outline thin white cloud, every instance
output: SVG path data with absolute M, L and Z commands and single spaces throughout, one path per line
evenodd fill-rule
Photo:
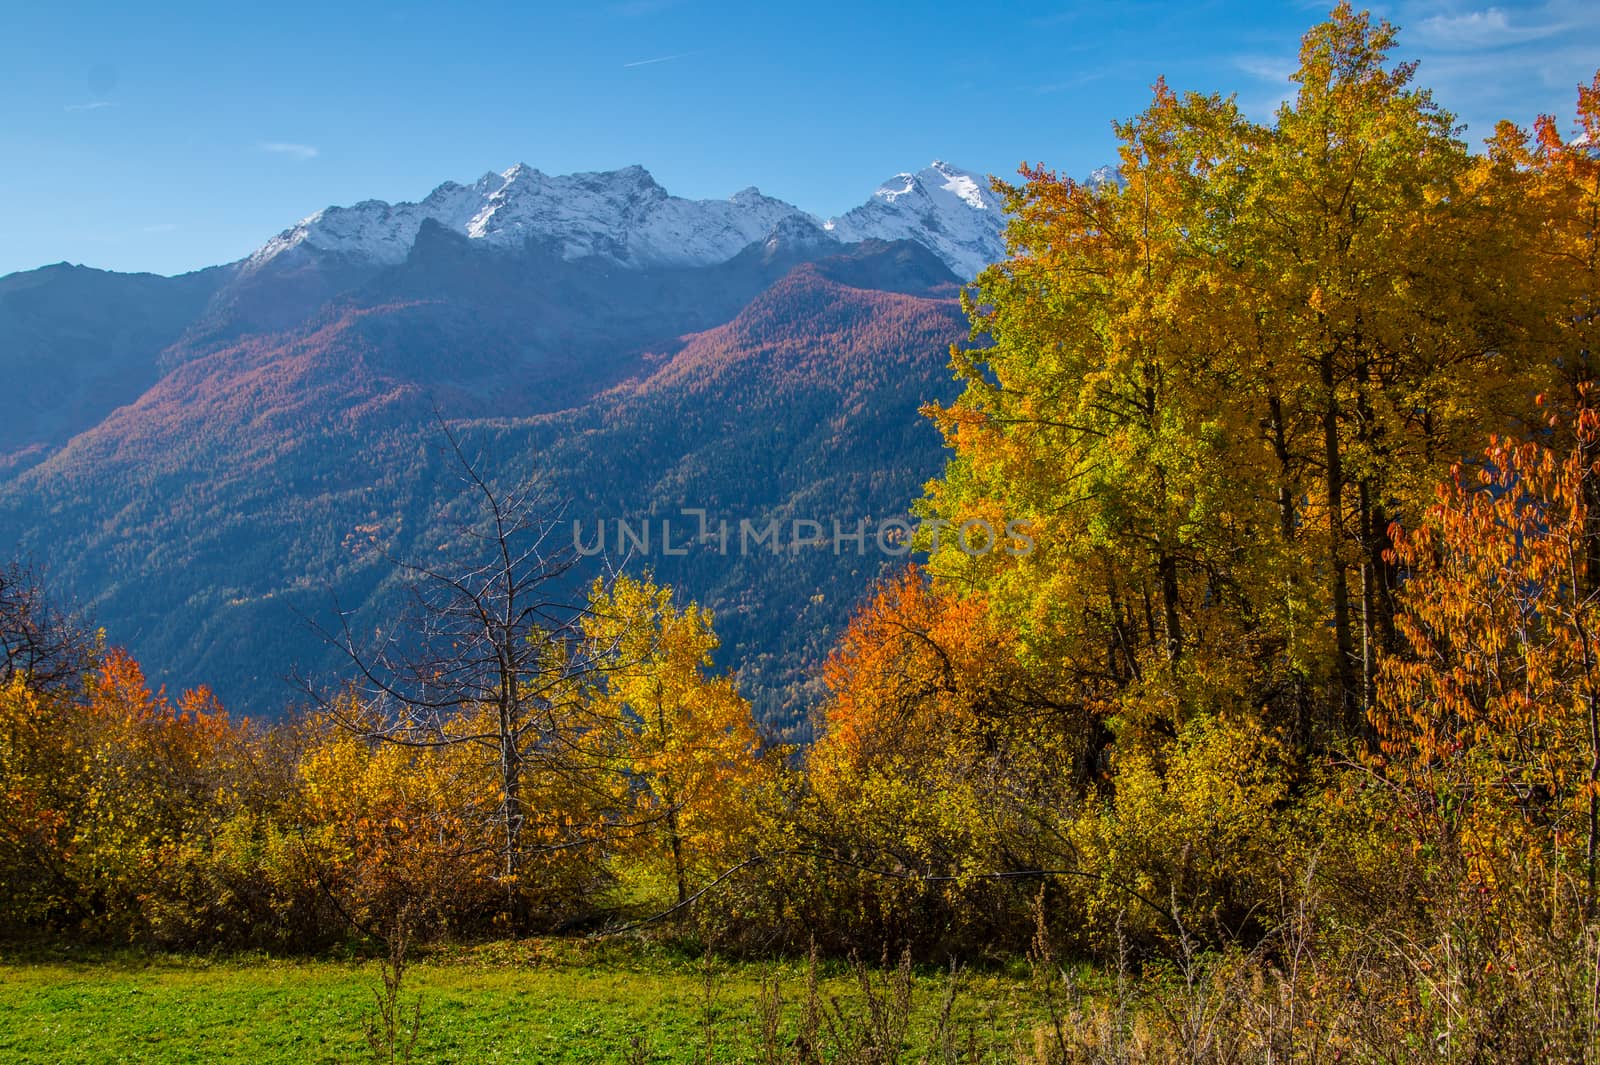
M 1294 56 L 1241 56 L 1234 59 L 1235 66 L 1243 72 L 1259 80 L 1276 83 L 1287 83 L 1295 72 L 1298 65 Z
M 1413 31 L 1418 43 L 1436 48 L 1453 50 L 1462 49 L 1472 50 L 1502 47 L 1545 38 L 1562 31 L 1565 27 L 1561 23 L 1517 24 L 1505 10 L 1496 7 L 1450 15 L 1436 15 L 1419 21 Z
M 64 110 L 68 112 L 81 112 L 99 110 L 109 108 L 116 106 L 115 101 L 101 100 L 97 100 L 85 103 L 71 104 L 65 106 Z
M 1257 54 L 1233 57 L 1233 63 L 1237 70 L 1263 84 L 1260 89 L 1248 89 L 1239 96 L 1239 105 L 1245 114 L 1257 120 L 1267 120 L 1286 102 L 1294 96 L 1294 87 L 1290 81 L 1298 66 L 1296 58 L 1291 55 L 1274 56 Z
M 688 57 L 695 53 L 682 53 L 641 60 L 629 62 L 622 64 L 625 69 L 645 66 L 668 62 Z
M 269 153 L 281 155 L 300 160 L 309 160 L 315 158 L 319 155 L 319 150 L 315 146 L 290 142 L 262 142 L 257 145 L 258 150 Z

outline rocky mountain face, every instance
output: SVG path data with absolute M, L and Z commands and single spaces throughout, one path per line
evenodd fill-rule
M 660 522 L 692 509 L 732 523 L 857 522 L 901 515 L 942 461 L 938 438 L 917 407 L 953 393 L 945 350 L 966 332 L 955 298 L 960 282 L 1002 252 L 1000 208 L 981 180 L 941 163 L 887 181 L 865 205 L 824 221 L 749 189 L 721 202 L 673 198 L 641 169 L 551 177 L 521 165 L 465 185 L 444 184 L 419 203 L 329 208 L 284 231 L 245 261 L 177 278 L 119 275 L 60 265 L 0 279 L 0 377 L 30 381 L 21 415 L 0 426 L 0 554 L 28 553 L 159 678 L 176 686 L 210 682 L 232 707 L 272 715 L 291 700 L 290 672 L 331 675 L 339 663 L 309 624 L 345 612 L 364 625 L 400 609 L 394 560 L 437 555 L 462 504 L 460 478 L 441 452 L 443 418 L 493 475 L 508 481 L 537 473 L 590 530 L 600 521 Z M 651 554 L 630 561 L 718 610 L 726 665 L 737 667 L 773 725 L 801 730 L 819 659 L 856 600 L 895 557 L 847 548 Z

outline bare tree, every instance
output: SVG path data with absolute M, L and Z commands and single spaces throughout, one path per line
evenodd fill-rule
M 28 685 L 39 688 L 53 688 L 76 683 L 94 661 L 95 639 L 82 620 L 50 603 L 37 573 L 23 563 L 14 561 L 0 568 L 0 684 L 5 684 L 20 676 Z
M 529 849 L 523 837 L 528 815 L 526 792 L 533 772 L 560 774 L 576 787 L 584 787 L 597 771 L 581 722 L 584 686 L 606 655 L 583 638 L 582 589 L 574 586 L 572 570 L 579 560 L 562 519 L 563 509 L 536 479 L 504 491 L 481 472 L 482 463 L 468 456 L 459 437 L 439 420 L 476 515 L 458 530 L 454 545 L 468 556 L 449 563 L 395 562 L 410 586 L 412 611 L 396 624 L 376 630 L 370 641 L 357 637 L 349 615 L 341 611 L 337 631 L 321 630 L 354 666 L 361 700 L 356 710 L 336 699 L 323 698 L 348 728 L 374 740 L 417 747 L 473 745 L 494 765 L 500 788 L 496 820 L 502 871 L 514 897 Z M 595 837 L 575 835 L 571 840 L 541 841 L 540 850 L 588 845 Z

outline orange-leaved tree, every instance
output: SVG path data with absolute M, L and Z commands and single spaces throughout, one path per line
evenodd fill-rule
M 1587 501 L 1600 470 L 1590 458 L 1600 433 L 1600 412 L 1585 408 L 1572 428 L 1573 445 L 1557 449 L 1538 441 L 1492 440 L 1479 470 L 1458 469 L 1420 525 L 1393 533 L 1397 560 L 1411 570 L 1398 620 L 1406 648 L 1384 660 L 1374 718 L 1386 774 L 1398 784 L 1421 841 L 1460 860 L 1474 888 L 1495 891 L 1503 858 L 1532 863 L 1549 875 L 1562 868 L 1583 870 L 1575 882 L 1586 910 L 1593 912 L 1600 847 L 1600 599 L 1595 590 L 1593 529 Z
M 149 686 L 138 663 L 123 651 L 111 650 L 75 688 L 37 689 L 17 675 L 0 692 L 0 786 L 7 800 L 0 818 L 0 837 L 14 918 L 71 926 L 94 934 L 173 937 L 191 933 L 178 858 L 209 848 L 220 826 L 240 809 L 249 786 L 247 733 L 229 719 L 207 689 L 187 692 L 175 702 Z
M 818 713 L 816 742 L 806 754 L 809 791 L 800 824 L 803 845 L 821 861 L 816 877 L 855 877 L 866 908 L 915 936 L 913 911 L 932 906 L 951 907 L 940 921 L 976 927 L 1001 916 L 997 903 L 1021 898 L 999 893 L 1005 879 L 1067 860 L 1057 849 L 1063 826 L 1101 769 L 1096 756 L 1107 735 L 1090 713 L 1061 694 L 1046 670 L 1032 669 L 1017 656 L 1013 631 L 978 596 L 960 597 L 930 582 L 919 568 L 910 567 L 883 582 L 855 616 L 825 665 L 828 695 Z

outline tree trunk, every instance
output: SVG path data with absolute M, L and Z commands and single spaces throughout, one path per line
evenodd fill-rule
M 1291 458 L 1287 442 L 1287 433 L 1281 398 L 1274 393 L 1268 399 L 1271 442 L 1278 466 L 1277 504 L 1279 513 L 1280 536 L 1284 544 L 1292 543 L 1295 539 L 1296 523 L 1295 506 L 1290 474 Z
M 677 904 L 682 905 L 688 900 L 688 890 L 678 810 L 679 805 L 673 788 L 671 774 L 662 773 L 657 794 L 666 805 L 667 810 L 665 822 L 667 826 L 677 893 Z M 657 714 L 657 728 L 660 741 L 664 747 L 669 741 L 669 727 L 665 712 L 663 686 L 658 676 L 654 691 Z
M 1331 352 L 1322 357 L 1320 366 L 1326 394 L 1326 405 L 1323 418 L 1325 486 L 1328 515 L 1328 565 L 1336 645 L 1335 684 L 1335 719 L 1341 727 L 1352 732 L 1356 725 L 1354 699 L 1356 685 L 1354 648 L 1351 621 L 1343 520 L 1343 480 L 1342 455 L 1339 436 L 1340 410 L 1334 386 L 1333 357 Z
M 1163 549 L 1159 555 L 1158 568 L 1161 586 L 1163 613 L 1163 636 L 1167 658 L 1170 663 L 1176 663 L 1181 655 L 1183 642 L 1181 626 L 1178 576 L 1176 562 L 1172 556 Z
M 1122 595 L 1113 573 L 1108 578 L 1108 597 L 1112 619 L 1112 628 L 1109 671 L 1120 686 L 1139 679 L 1140 673 L 1137 655 L 1134 644 L 1137 639 L 1137 623 L 1130 606 L 1124 604 Z
M 1361 608 L 1361 665 L 1359 730 L 1363 734 L 1367 733 L 1375 697 L 1377 642 L 1376 624 L 1377 602 L 1376 582 L 1379 576 L 1374 569 L 1369 481 L 1363 477 L 1358 484 L 1359 545 L 1361 549 L 1360 580 Z
M 1594 469 L 1600 460 L 1600 437 L 1585 423 L 1591 396 L 1585 391 L 1580 393 L 1578 424 L 1574 426 L 1581 465 L 1581 501 L 1584 508 L 1584 559 L 1582 585 L 1575 606 L 1581 630 L 1587 634 L 1586 616 L 1593 605 L 1600 601 L 1600 477 Z M 1589 748 L 1586 859 L 1587 885 L 1584 917 L 1592 921 L 1596 914 L 1597 865 L 1600 861 L 1600 689 L 1592 648 L 1586 637 L 1584 678 Z
M 502 782 L 502 813 L 504 821 L 503 852 L 503 866 L 509 890 L 516 891 L 515 881 L 521 870 L 521 853 L 520 836 L 524 819 L 521 791 L 521 754 L 517 747 L 515 725 L 510 707 L 503 707 L 499 717 L 500 766 Z
M 682 849 L 682 843 L 676 807 L 669 809 L 667 819 L 677 892 L 677 901 L 680 906 L 688 900 L 688 891 L 685 865 Z

